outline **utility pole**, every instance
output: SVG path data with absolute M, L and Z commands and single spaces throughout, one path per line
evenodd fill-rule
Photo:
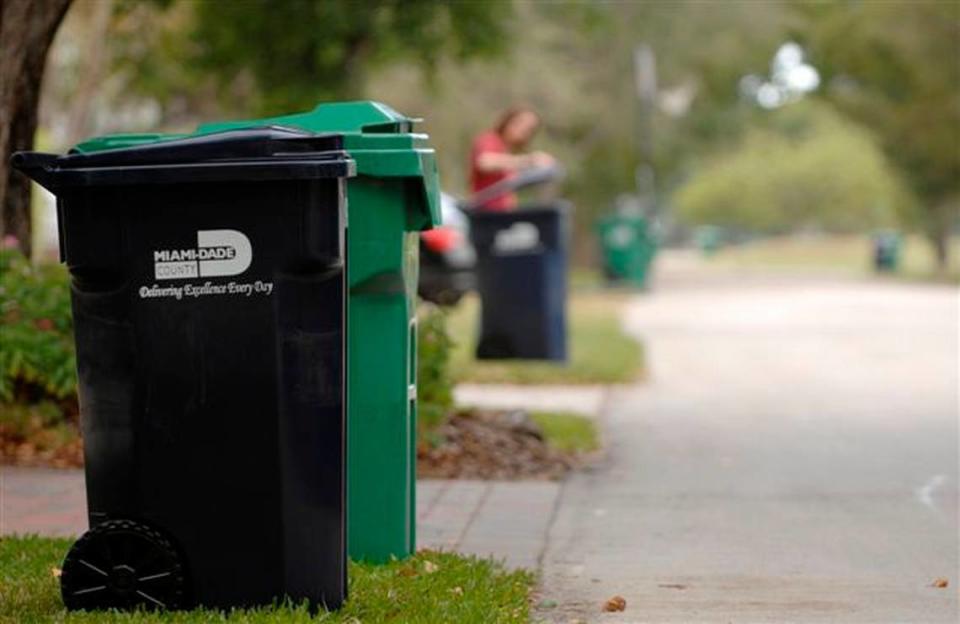
M 656 181 L 654 161 L 653 119 L 657 103 L 657 90 L 656 59 L 652 48 L 646 44 L 639 44 L 634 48 L 633 57 L 634 80 L 637 100 L 637 135 L 639 162 L 635 174 L 637 195 L 645 211 L 652 212 L 656 211 Z

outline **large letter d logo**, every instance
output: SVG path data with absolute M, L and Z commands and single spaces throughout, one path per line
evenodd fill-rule
M 198 250 L 200 254 L 199 267 L 199 277 L 227 276 L 236 275 L 244 272 L 250 265 L 252 261 L 252 246 L 246 235 L 239 231 L 230 229 L 221 229 L 197 231 Z

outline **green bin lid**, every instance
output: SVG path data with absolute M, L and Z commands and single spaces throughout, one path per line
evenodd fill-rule
M 322 103 L 309 112 L 260 119 L 206 123 L 198 127 L 197 133 L 201 134 L 251 126 L 276 125 L 297 128 L 317 133 L 343 133 L 344 147 L 356 162 L 358 176 L 407 178 L 417 191 L 411 195 L 418 200 L 412 204 L 411 225 L 417 229 L 428 229 L 440 223 L 439 185 L 435 153 L 428 143 L 427 135 L 413 132 L 413 125 L 420 120 L 407 117 L 382 103 L 371 101 Z
M 407 117 L 384 104 L 372 101 L 321 103 L 311 111 L 282 116 L 259 119 L 213 122 L 200 125 L 193 135 L 201 135 L 233 129 L 267 126 L 286 126 L 316 133 L 343 133 L 344 148 L 355 161 L 358 176 L 405 178 L 415 191 L 410 196 L 416 199 L 408 206 L 412 213 L 408 215 L 410 226 L 415 229 L 428 229 L 441 223 L 438 174 L 434 149 L 429 147 L 427 135 L 413 132 L 413 125 L 419 120 Z M 73 148 L 73 152 L 84 153 L 129 147 L 146 143 L 182 138 L 192 135 L 145 133 L 107 135 L 83 141 Z

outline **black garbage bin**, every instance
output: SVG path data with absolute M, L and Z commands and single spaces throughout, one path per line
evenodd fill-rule
M 354 174 L 353 162 L 343 153 L 341 138 L 276 128 L 234 131 L 83 155 L 16 154 L 12 165 L 57 194 L 61 255 L 71 274 L 90 530 L 73 545 L 62 567 L 61 588 L 68 609 L 196 606 L 223 608 L 264 605 L 285 598 L 315 606 L 339 607 L 346 595 L 344 515 L 344 178 Z
M 480 333 L 476 351 L 477 359 L 530 359 L 563 361 L 567 358 L 566 335 L 566 284 L 569 204 L 559 201 L 548 204 L 530 206 L 510 212 L 474 211 L 470 213 L 471 224 L 470 235 L 477 252 L 476 280 L 481 303 Z

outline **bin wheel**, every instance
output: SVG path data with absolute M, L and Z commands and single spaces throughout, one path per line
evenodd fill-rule
M 128 520 L 109 520 L 90 529 L 71 547 L 63 563 L 60 580 L 62 598 L 68 610 L 131 609 L 176 609 L 184 606 L 186 591 L 185 575 L 181 557 L 170 541 L 155 530 L 139 522 Z

